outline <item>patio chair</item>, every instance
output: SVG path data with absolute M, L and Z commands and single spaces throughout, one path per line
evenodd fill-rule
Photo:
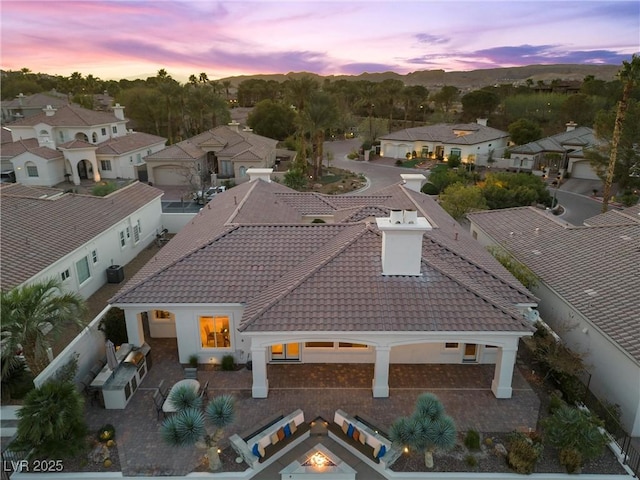
M 91 373 L 94 377 L 98 375 L 102 370 L 106 362 L 104 362 L 101 360 L 97 360 L 94 364 L 90 371 Z
M 163 405 L 165 400 L 159 392 L 160 391 L 155 391 L 153 394 L 153 400 L 157 415 L 157 420 L 160 420 L 160 416 L 161 414 L 165 416 L 163 409 Z
M 169 391 L 168 387 L 165 386 L 165 379 L 162 379 L 159 384 L 157 388 L 158 393 L 160 394 L 164 401 L 167 398 Z
M 204 401 L 208 400 L 208 391 L 209 381 L 206 381 L 204 385 L 201 388 L 199 395 L 203 400 Z

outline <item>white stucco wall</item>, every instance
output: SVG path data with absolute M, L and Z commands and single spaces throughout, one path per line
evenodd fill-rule
M 29 152 L 24 152 L 11 160 L 16 177 L 16 181 L 24 185 L 35 186 L 45 186 L 50 187 L 65 181 L 64 172 L 64 160 L 61 155 L 59 159 L 49 160 L 36 156 Z M 30 177 L 27 172 L 27 165 L 31 163 L 36 166 L 38 170 L 38 177 Z

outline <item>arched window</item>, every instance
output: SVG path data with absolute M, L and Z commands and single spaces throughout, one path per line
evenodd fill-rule
M 25 165 L 28 177 L 39 177 L 37 165 L 35 163 L 31 162 L 26 162 Z

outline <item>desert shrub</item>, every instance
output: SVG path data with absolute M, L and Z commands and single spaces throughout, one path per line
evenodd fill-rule
M 92 195 L 96 196 L 103 197 L 117 190 L 117 185 L 112 182 L 104 182 L 98 184 L 93 187 L 91 191 Z
M 464 439 L 464 443 L 467 448 L 471 450 L 480 450 L 480 435 L 477 431 L 473 430 L 469 430 L 466 434 Z
M 436 186 L 431 183 L 425 183 L 421 189 L 421 192 L 425 194 L 432 195 L 437 195 L 439 192 Z
M 189 356 L 188 360 L 189 366 L 193 368 L 197 368 L 199 362 L 198 355 L 194 354 L 193 354 Z
M 635 205 L 639 202 L 638 201 L 640 198 L 639 196 L 632 193 L 626 193 L 619 197 L 620 202 L 626 207 L 630 207 Z
M 235 369 L 235 360 L 233 356 L 234 355 L 226 355 L 222 357 L 221 366 L 222 370 L 227 371 L 231 371 Z
M 577 473 L 581 469 L 582 461 L 582 457 L 579 451 L 572 449 L 564 449 L 560 450 L 559 454 L 559 458 L 560 464 L 564 466 L 568 473 Z
M 494 442 L 493 438 L 489 437 L 486 437 L 484 441 L 485 445 L 489 447 L 493 446 Z
M 110 424 L 105 424 L 98 430 L 97 434 L 97 438 L 99 442 L 105 443 L 115 438 L 115 427 Z
M 326 223 L 323 219 L 315 218 L 317 219 L 314 219 L 311 223 L 315 224 Z
M 542 455 L 543 446 L 542 443 L 535 442 L 527 436 L 519 432 L 515 432 L 510 435 L 507 458 L 507 462 L 510 468 L 518 473 L 525 474 L 529 474 L 533 472 L 536 462 Z
M 478 461 L 476 457 L 474 455 L 470 454 L 467 454 L 465 458 L 465 463 L 470 467 L 475 467 L 478 465 Z
M 555 413 L 554 412 L 565 404 L 561 397 L 555 393 L 554 393 L 549 397 L 549 401 L 548 412 L 551 414 Z

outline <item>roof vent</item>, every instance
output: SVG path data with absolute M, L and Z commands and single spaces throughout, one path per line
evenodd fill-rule
M 594 296 L 598 294 L 599 293 L 595 290 L 590 288 L 590 289 L 583 290 L 585 291 L 583 292 L 590 296 Z
M 631 240 L 632 240 L 632 237 L 631 237 L 627 235 L 621 235 L 620 237 L 621 239 L 626 241 Z
M 246 172 L 250 178 L 250 182 L 253 182 L 257 180 L 262 180 L 268 183 L 272 182 L 270 176 L 273 171 L 273 168 L 249 168 Z

